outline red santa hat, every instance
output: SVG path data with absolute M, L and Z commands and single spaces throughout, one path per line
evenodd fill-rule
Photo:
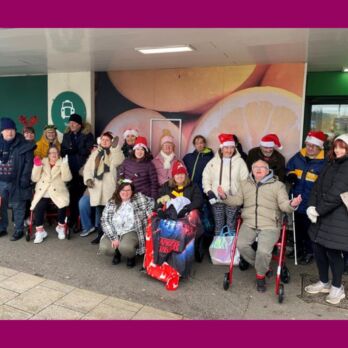
M 133 147 L 133 151 L 134 150 L 137 148 L 141 147 L 145 149 L 147 152 L 148 150 L 147 144 L 147 140 L 146 138 L 142 136 L 138 136 Z
M 175 161 L 172 167 L 172 175 L 173 177 L 178 174 L 186 174 L 187 176 L 187 170 L 185 166 L 182 162 L 178 161 Z
M 227 146 L 235 146 L 235 142 L 234 138 L 232 134 L 225 134 L 223 133 L 218 136 L 220 143 L 220 148 Z
M 130 135 L 135 135 L 133 136 L 138 137 L 139 131 L 136 129 L 129 128 L 127 129 L 123 132 L 123 137 L 125 140 L 127 136 Z
M 321 131 L 310 131 L 307 135 L 305 142 L 307 142 L 316 145 L 321 148 L 323 148 L 324 143 L 326 139 L 326 135 Z
M 275 134 L 268 134 L 263 137 L 262 137 L 260 142 L 260 146 L 267 147 L 276 147 L 280 150 L 283 148 L 277 135 Z

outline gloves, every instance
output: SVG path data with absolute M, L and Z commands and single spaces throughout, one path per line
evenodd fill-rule
M 293 173 L 292 173 L 290 174 L 286 177 L 286 178 L 289 183 L 293 186 L 297 184 L 298 180 L 297 175 Z
M 113 139 L 111 144 L 112 148 L 116 148 L 118 144 L 119 140 L 119 137 L 117 136 L 116 135 Z
M 316 212 L 316 207 L 312 206 L 311 206 L 307 208 L 306 212 L 308 217 L 312 223 L 316 223 L 317 222 L 317 218 L 319 215 L 317 211 Z
M 88 179 L 86 182 L 87 187 L 89 188 L 93 188 L 94 186 L 94 181 L 92 179 Z
M 34 162 L 33 160 L 35 166 L 42 166 L 42 162 L 40 157 L 39 156 L 35 156 L 34 158 Z
M 68 155 L 65 155 L 62 161 L 62 163 L 68 163 Z
M 217 198 L 213 191 L 211 191 L 211 190 L 207 192 L 207 195 L 209 199 L 209 203 L 212 205 L 216 203 L 217 203 Z

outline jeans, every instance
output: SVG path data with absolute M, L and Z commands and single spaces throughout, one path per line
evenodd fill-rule
M 9 193 L 11 189 L 11 183 L 5 182 L 0 182 L 1 209 L 0 231 L 6 231 L 7 229 L 9 220 L 8 219 Z M 24 219 L 25 215 L 26 201 L 18 201 L 16 202 L 11 202 L 12 210 L 13 208 L 13 213 L 14 223 L 16 227 L 16 232 L 23 232 L 24 226 Z
M 95 214 L 94 215 L 92 211 L 92 207 L 90 205 L 90 196 L 86 195 L 84 195 L 80 198 L 79 203 L 79 210 L 82 229 L 87 231 L 95 227 L 99 228 L 100 224 L 100 217 L 98 209 L 94 209 L 93 210 L 95 210 Z

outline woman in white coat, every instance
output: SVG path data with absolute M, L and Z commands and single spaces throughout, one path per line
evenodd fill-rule
M 112 196 L 116 189 L 117 171 L 118 166 L 123 162 L 124 156 L 120 146 L 118 144 L 118 137 L 113 138 L 112 132 L 104 132 L 100 138 L 100 143 L 97 150 L 93 151 L 86 162 L 83 172 L 84 183 L 87 185 L 90 197 L 90 206 L 97 208 L 100 217 L 105 206 Z M 100 229 L 97 237 L 92 242 L 92 244 L 98 244 L 103 233 Z
M 236 149 L 236 144 L 232 134 L 219 134 L 220 148 L 212 160 L 210 160 L 203 171 L 203 178 L 202 182 L 204 191 L 208 197 L 213 211 L 215 226 L 215 235 L 219 234 L 223 226 L 227 224 L 231 230 L 235 230 L 235 216 L 238 210 L 238 207 L 227 206 L 222 200 L 218 192 L 218 188 L 220 187 L 231 195 L 235 194 L 238 190 L 241 181 L 246 179 L 248 176 L 248 171 L 247 166 Z
M 68 158 L 66 155 L 64 159 L 60 158 L 59 151 L 56 147 L 51 147 L 48 152 L 48 157 L 46 157 L 41 160 L 39 156 L 34 157 L 34 164 L 31 177 L 32 181 L 36 183 L 35 192 L 30 209 L 34 211 L 36 230 L 34 243 L 37 244 L 42 242 L 47 237 L 47 233 L 43 228 L 44 216 L 50 200 L 58 207 L 58 223 L 56 230 L 59 239 L 65 239 L 65 231 L 64 227 L 66 214 L 66 208 L 69 204 L 69 192 L 65 184 L 70 181 L 72 177 L 68 163 Z

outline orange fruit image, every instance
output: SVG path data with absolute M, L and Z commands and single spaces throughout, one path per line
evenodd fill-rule
M 261 137 L 269 133 L 274 133 L 278 135 L 283 147 L 282 154 L 288 159 L 299 150 L 301 143 L 302 107 L 302 99 L 296 95 L 282 89 L 271 87 L 255 87 L 239 91 L 223 99 L 199 119 L 191 135 L 189 142 L 189 151 L 193 150 L 191 143 L 194 136 L 198 134 L 202 134 L 207 138 L 208 146 L 212 148 L 216 151 L 219 146 L 218 135 L 221 133 L 229 133 L 236 134 L 239 138 L 245 152 L 250 149 L 259 145 Z
M 155 70 L 120 71 L 108 72 L 108 76 L 115 87 L 121 94 L 129 100 L 142 107 L 153 110 L 165 112 L 184 112 L 196 114 L 200 114 L 205 112 L 217 102 L 226 96 L 240 89 L 257 86 L 261 80 L 268 66 L 266 65 L 244 65 L 242 66 L 226 66 L 194 68 L 161 69 Z
M 139 135 L 146 136 L 150 150 L 155 157 L 160 150 L 160 138 L 162 135 L 164 130 L 168 130 L 174 138 L 175 147 L 175 151 L 178 156 L 183 155 L 183 150 L 187 145 L 187 138 L 182 134 L 182 139 L 181 143 L 182 147 L 179 146 L 179 132 L 178 123 L 169 121 L 162 115 L 156 111 L 139 108 L 129 110 L 114 117 L 105 128 L 104 131 L 112 131 L 114 135 L 118 135 L 123 144 L 123 132 L 128 128 L 134 128 L 138 129 Z M 151 119 L 157 119 L 153 122 L 152 133 L 152 138 L 150 135 Z
M 302 62 L 297 64 L 274 64 L 270 66 L 265 73 L 261 81 L 260 86 L 268 86 L 281 88 L 293 93 L 297 94 L 298 96 L 302 97 L 304 93 L 305 65 Z

